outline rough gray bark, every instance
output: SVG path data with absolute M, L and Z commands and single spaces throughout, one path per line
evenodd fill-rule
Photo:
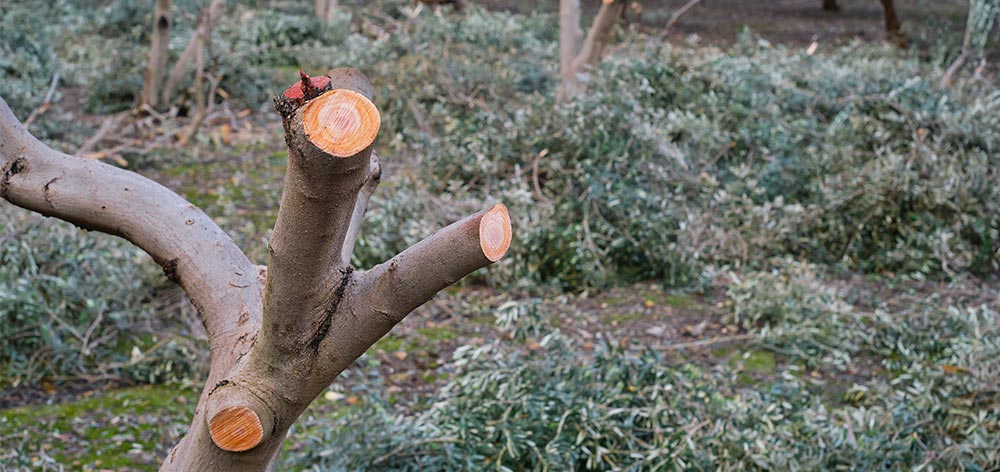
M 140 97 L 140 106 L 147 105 L 154 108 L 157 106 L 163 72 L 166 66 L 168 48 L 171 25 L 170 14 L 171 0 L 156 0 L 153 21 L 153 31 L 149 56 L 144 76 L 143 86 Z
M 348 262 L 369 198 L 376 187 L 381 170 L 370 144 L 347 158 L 325 153 L 303 131 L 303 109 L 312 104 L 324 104 L 344 87 L 371 98 L 371 85 L 354 69 L 336 69 L 317 87 L 305 76 L 300 99 L 286 93 L 274 101 L 283 118 L 289 152 L 287 173 L 277 221 L 269 247 L 269 267 L 256 267 L 205 214 L 169 190 L 134 173 L 102 163 L 58 153 L 32 137 L 0 99 L 0 197 L 22 207 L 125 238 L 150 253 L 163 267 L 165 273 L 188 293 L 204 320 L 211 343 L 211 368 L 190 429 L 165 460 L 161 470 L 264 470 L 274 461 L 289 428 L 311 401 L 375 342 L 414 309 L 460 278 L 501 258 L 509 246 L 511 230 L 506 208 L 499 204 L 454 223 L 369 271 L 355 271 Z M 334 117 L 329 127 L 345 124 Z

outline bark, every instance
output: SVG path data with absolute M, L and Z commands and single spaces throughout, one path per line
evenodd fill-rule
M 970 30 L 967 28 L 961 52 L 959 55 L 948 68 L 942 77 L 940 84 L 941 88 L 946 89 L 950 88 L 953 78 L 969 59 L 971 52 L 969 48 Z
M 170 14 L 171 0 L 157 0 L 155 5 L 152 37 L 150 51 L 144 76 L 143 86 L 140 97 L 140 106 L 145 105 L 155 108 L 158 103 L 163 72 L 166 66 L 171 24 Z
M 338 0 L 315 0 L 315 9 L 317 17 L 324 23 L 328 23 L 336 11 L 338 4 Z
M 199 17 L 195 32 L 192 36 L 185 48 L 172 67 L 164 83 L 162 91 L 162 103 L 170 104 L 175 92 L 187 73 L 189 65 L 198 58 L 198 54 L 202 54 L 204 49 L 211 38 L 211 33 L 215 26 L 221 18 L 226 6 L 225 0 L 212 0 L 207 9 L 203 10 Z
M 626 0 L 604 0 L 598 12 L 578 54 L 573 63 L 573 68 L 578 71 L 596 64 L 603 56 L 605 48 L 610 41 L 616 26 L 626 7 Z
M 942 78 L 940 84 L 943 89 L 950 88 L 953 78 L 964 66 L 968 62 L 979 58 L 979 65 L 974 73 L 974 77 L 979 77 L 986 63 L 985 52 L 985 47 L 994 28 L 994 24 L 1000 21 L 1000 0 L 971 0 L 970 4 L 965 32 L 960 54 L 948 68 Z
M 884 20 L 887 36 L 894 42 L 901 47 L 905 47 L 906 43 L 901 30 L 901 24 L 896 12 L 894 4 L 894 0 L 880 0 L 884 13 Z
M 54 151 L 32 137 L 0 99 L 0 196 L 13 204 L 92 229 L 123 237 L 147 251 L 189 295 L 206 325 L 211 347 L 211 369 L 189 431 L 164 461 L 161 470 L 265 470 L 274 462 L 287 431 L 310 402 L 363 353 L 411 311 L 460 278 L 503 257 L 510 245 L 511 229 L 506 208 L 501 203 L 450 225 L 369 271 L 355 271 L 348 263 L 370 197 L 382 172 L 372 148 L 379 115 L 370 116 L 371 84 L 354 69 L 335 69 L 323 81 L 308 77 L 274 101 L 282 116 L 289 153 L 285 185 L 269 249 L 269 268 L 255 266 L 205 214 L 166 188 L 129 171 Z M 326 152 L 328 136 L 343 137 L 347 131 L 364 137 L 336 153 Z M 319 114 L 326 133 L 307 132 L 307 123 Z
M 576 72 L 573 68 L 574 60 L 580 48 L 583 36 L 580 26 L 580 0 L 560 0 L 559 26 L 560 36 L 560 69 L 561 81 L 559 93 L 560 99 L 565 99 L 578 93 L 580 86 Z
M 580 8 L 578 0 L 561 0 L 560 7 L 560 66 L 562 81 L 559 98 L 566 99 L 582 91 L 581 77 L 586 71 L 600 60 L 619 20 L 623 15 L 626 5 L 626 0 L 604 0 L 584 40 L 580 41 L 581 33 L 579 29 Z

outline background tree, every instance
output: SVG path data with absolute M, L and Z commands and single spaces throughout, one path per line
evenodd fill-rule
M 194 33 L 185 48 L 172 67 L 164 83 L 162 94 L 162 103 L 169 104 L 180 83 L 189 72 L 189 67 L 192 62 L 198 63 L 199 55 L 204 54 L 204 50 L 210 41 L 213 28 L 221 18 L 226 6 L 225 0 L 211 0 L 209 6 L 200 12 L 197 25 Z
M 981 65 L 976 69 L 981 70 L 985 65 L 985 47 L 991 33 L 1000 16 L 1000 0 L 970 0 L 970 5 L 965 33 L 960 54 L 946 71 L 942 78 L 941 83 L 941 88 L 949 88 L 953 80 L 954 75 L 971 59 L 980 58 Z
M 338 6 L 338 0 L 315 0 L 315 9 L 317 17 L 324 23 L 328 23 L 336 11 Z
M 561 84 L 559 92 L 559 99 L 566 99 L 582 91 L 582 76 L 586 73 L 586 69 L 597 63 L 601 58 L 615 28 L 626 7 L 626 0 L 602 0 L 602 4 L 585 38 L 580 28 L 580 0 L 561 0 L 559 21 L 560 27 L 560 68 Z
M 206 214 L 168 189 L 137 174 L 93 160 L 78 158 L 57 152 L 34 138 L 16 119 L 4 101 L 0 99 L 0 196 L 13 204 L 93 230 L 121 236 L 145 250 L 161 265 L 166 276 L 184 289 L 202 318 L 210 342 L 211 366 L 190 430 L 164 461 L 162 470 L 263 470 L 275 459 L 289 428 L 310 402 L 359 356 L 415 308 L 464 276 L 501 258 L 510 246 L 511 230 L 507 210 L 501 203 L 454 223 L 368 271 L 356 271 L 348 264 L 368 203 L 382 174 L 373 146 L 381 121 L 368 80 L 355 69 L 334 69 L 325 76 L 303 78 L 273 101 L 283 121 L 289 157 L 280 208 L 270 242 L 267 267 L 256 266 Z
M 905 44 L 901 29 L 901 24 L 895 9 L 894 0 L 880 0 L 883 10 L 884 20 L 886 32 L 889 38 L 901 46 Z M 842 10 L 836 0 L 823 0 L 822 5 L 823 10 L 836 12 Z
M 140 107 L 146 105 L 156 108 L 160 94 L 160 84 L 163 71 L 166 66 L 171 26 L 170 12 L 171 6 L 171 0 L 157 0 L 155 7 L 153 19 L 153 31 L 148 59 L 143 81 L 143 85 L 140 97 Z

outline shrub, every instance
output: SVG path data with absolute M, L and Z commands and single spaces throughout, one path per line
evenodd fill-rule
M 0 94 L 12 109 L 17 116 L 26 117 L 35 108 L 39 106 L 53 74 L 57 70 L 59 62 L 52 48 L 50 35 L 44 17 L 26 7 L 14 3 L 0 6 Z
M 0 209 L 0 294 L 0 372 L 4 387 L 37 383 L 44 378 L 56 379 L 98 373 L 147 382 L 184 378 L 196 366 L 185 342 L 175 338 L 176 332 L 160 331 L 165 320 L 157 320 L 150 289 L 161 279 L 151 267 L 156 267 L 140 249 L 110 236 L 87 234 L 69 224 L 45 218 L 4 204 Z
M 1000 95 L 980 82 L 964 82 L 949 93 L 935 86 L 940 70 L 881 45 L 852 44 L 813 56 L 746 36 L 730 52 L 646 44 L 640 36 L 617 48 L 590 77 L 588 92 L 569 104 L 555 104 L 555 48 L 547 16 L 521 17 L 471 8 L 461 21 L 430 16 L 387 38 L 374 39 L 352 34 L 334 56 L 306 49 L 316 63 L 357 64 L 379 85 L 376 100 L 386 118 L 382 144 L 386 160 L 401 159 L 419 171 L 405 182 L 445 196 L 457 191 L 465 198 L 510 201 L 516 225 L 513 278 L 571 289 L 656 278 L 675 285 L 691 282 L 705 264 L 765 267 L 771 258 L 785 256 L 873 273 L 896 272 L 946 277 L 961 273 L 995 276 L 1000 270 L 1000 211 L 996 184 L 1000 141 Z M 404 201 L 394 208 L 409 215 L 421 213 Z M 381 253 L 361 258 L 381 259 Z
M 795 351 L 773 375 L 749 386 L 734 366 L 723 364 L 707 368 L 686 363 L 683 358 L 668 360 L 641 346 L 623 350 L 614 340 L 596 345 L 591 352 L 558 331 L 546 333 L 536 347 L 528 349 L 506 340 L 458 349 L 448 366 L 456 375 L 443 389 L 408 406 L 392 405 L 377 386 L 362 386 L 370 395 L 359 408 L 347 410 L 339 418 L 309 418 L 298 433 L 300 448 L 287 459 L 289 467 L 316 470 L 660 470 L 718 469 L 729 470 L 907 470 L 918 466 L 936 470 L 984 470 L 1000 465 L 997 436 L 1000 431 L 1000 401 L 994 380 L 1000 369 L 1000 313 L 987 306 L 949 306 L 932 297 L 925 306 L 877 316 L 870 322 L 830 322 L 824 338 L 872 355 L 886 371 L 863 372 L 852 386 L 839 372 L 840 359 L 816 354 L 816 363 L 827 376 L 820 382 L 796 363 Z M 795 334 L 810 334 L 823 321 L 810 318 L 814 312 L 830 310 L 800 294 L 799 289 L 824 280 L 805 265 L 771 275 L 739 273 L 743 290 L 753 290 L 763 301 L 734 300 L 737 313 L 755 313 L 786 330 L 787 337 L 764 330 L 751 331 L 766 341 L 775 337 L 793 343 Z M 530 300 L 501 307 L 498 320 L 508 327 L 508 337 L 536 336 L 546 325 L 546 308 Z M 841 301 L 834 304 L 843 321 L 858 315 L 859 308 Z M 748 354 L 761 345 L 751 345 L 737 351 Z M 836 298 L 827 291 L 821 298 Z

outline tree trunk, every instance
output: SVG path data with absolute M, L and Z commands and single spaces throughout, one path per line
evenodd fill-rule
M 560 71 L 561 81 L 559 93 L 559 98 L 564 99 L 575 95 L 579 88 L 579 81 L 573 66 L 574 60 L 579 50 L 583 35 L 580 29 L 580 19 L 581 13 L 579 0 L 560 0 L 559 23 Z
M 368 80 L 355 69 L 336 69 L 321 77 L 305 77 L 273 101 L 283 120 L 289 153 L 284 189 L 269 247 L 268 267 L 255 266 L 208 216 L 173 192 L 137 174 L 93 160 L 77 158 L 54 151 L 32 137 L 0 99 L 0 197 L 16 205 L 90 229 L 120 236 L 146 250 L 163 268 L 165 275 L 183 287 L 202 317 L 210 340 L 211 367 L 189 430 L 164 461 L 161 470 L 263 471 L 273 463 L 290 426 L 310 403 L 349 365 L 414 309 L 460 278 L 503 257 L 512 241 L 508 210 L 500 203 L 450 225 L 369 271 L 356 271 L 348 263 L 369 198 L 380 178 L 380 165 L 372 147 L 381 123 Z
M 971 54 L 970 48 L 971 28 L 967 27 L 964 37 L 961 52 L 952 64 L 948 67 L 941 80 L 940 87 L 944 89 L 950 88 L 954 76 L 965 64 Z
M 626 0 L 602 0 L 602 4 L 585 39 L 581 42 L 582 33 L 579 28 L 580 14 L 579 0 L 560 0 L 560 67 L 562 82 L 559 94 L 559 100 L 566 99 L 582 91 L 581 76 L 589 68 L 598 62 L 603 55 L 604 49 L 609 42 L 616 26 L 626 7 Z
M 207 43 L 211 40 L 211 32 L 220 19 L 226 6 L 225 0 L 212 0 L 207 9 L 201 12 L 195 31 L 185 48 L 171 69 L 164 84 L 162 92 L 162 103 L 170 105 L 174 93 L 188 71 L 189 64 L 197 58 L 197 54 L 206 47 Z
M 157 0 L 155 5 L 152 37 L 150 51 L 144 78 L 143 86 L 140 97 L 140 106 L 145 105 L 155 108 L 158 103 L 162 75 L 166 66 L 171 26 L 170 14 L 171 0 Z
M 324 23 L 328 23 L 336 11 L 338 4 L 338 0 L 315 0 L 315 9 L 317 17 Z
M 982 59 L 980 67 L 985 67 L 985 47 L 996 23 L 1000 22 L 1000 0 L 971 0 L 962 46 L 961 53 L 949 67 L 941 79 L 940 86 L 945 89 L 950 87 L 954 77 L 962 68 L 966 62 L 978 56 Z
M 901 30 L 901 24 L 896 12 L 894 4 L 894 0 L 880 0 L 884 13 L 884 20 L 887 36 L 893 41 L 901 47 L 905 47 L 906 43 Z
M 840 11 L 840 7 L 837 3 L 837 0 L 823 0 L 822 7 L 824 11 Z

